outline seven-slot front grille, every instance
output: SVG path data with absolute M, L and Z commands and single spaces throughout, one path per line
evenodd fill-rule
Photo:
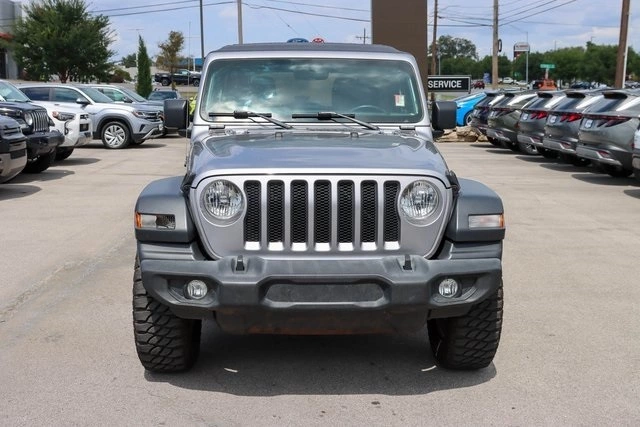
M 397 249 L 401 233 L 400 220 L 396 205 L 400 186 L 399 182 L 392 180 L 385 181 L 344 179 L 333 181 L 323 179 L 286 181 L 274 179 L 266 182 L 250 180 L 243 182 L 247 205 L 243 228 L 243 238 L 246 248 L 274 250 L 314 250 L 319 251 L 342 250 L 375 250 L 390 243 Z

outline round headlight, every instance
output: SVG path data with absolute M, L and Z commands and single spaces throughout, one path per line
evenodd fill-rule
M 234 184 L 225 180 L 216 180 L 207 185 L 203 193 L 203 211 L 215 219 L 227 221 L 236 218 L 242 211 L 244 203 L 242 194 L 239 188 Z
M 421 220 L 426 218 L 436 210 L 439 202 L 437 190 L 428 181 L 420 180 L 412 183 L 406 187 L 401 196 L 400 201 L 400 205 L 403 212 L 410 220 Z
M 24 119 L 26 123 L 28 126 L 32 126 L 33 124 L 33 117 L 31 113 L 27 112 L 25 112 L 24 117 Z

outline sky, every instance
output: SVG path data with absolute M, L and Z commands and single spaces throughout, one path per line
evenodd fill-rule
M 111 47 L 115 52 L 114 61 L 137 51 L 137 36 L 141 35 L 152 58 L 159 52 L 158 44 L 166 40 L 170 31 L 181 31 L 185 38 L 183 56 L 200 57 L 201 45 L 200 22 L 200 3 L 202 2 L 205 53 L 239 41 L 237 0 L 86 0 L 89 12 L 109 17 L 114 41 Z M 531 52 L 540 52 L 574 46 L 584 46 L 590 41 L 596 44 L 618 44 L 622 0 L 499 0 L 499 36 L 502 41 L 503 53 L 512 59 L 514 42 L 529 42 Z M 328 42 L 340 42 L 371 43 L 371 0 L 242 0 L 242 33 L 244 43 L 283 41 L 297 37 L 311 40 L 319 36 Z M 493 0 L 438 0 L 438 15 L 437 36 L 444 35 L 469 39 L 475 44 L 480 57 L 491 54 Z M 640 50 L 640 30 L 640 2 L 631 2 L 628 42 L 636 51 Z M 428 39 L 432 39 L 434 8 L 434 0 L 428 0 Z

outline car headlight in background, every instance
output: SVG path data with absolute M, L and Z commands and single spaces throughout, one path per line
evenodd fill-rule
M 54 111 L 53 110 L 52 115 L 55 119 L 62 121 L 66 121 L 73 120 L 75 119 L 75 114 L 66 112 Z
M 25 122 L 28 126 L 32 126 L 34 121 L 33 118 L 32 114 L 28 112 L 25 112 L 24 114 L 24 118 Z
M 202 208 L 205 214 L 213 219 L 221 221 L 231 221 L 237 218 L 241 213 L 244 207 L 244 199 L 240 189 L 234 184 L 226 180 L 215 180 L 207 185 L 203 192 L 202 201 Z
M 408 185 L 404 190 L 400 198 L 400 203 L 401 209 L 405 216 L 410 220 L 423 220 L 430 216 L 437 209 L 439 202 L 439 197 L 438 192 L 435 187 L 425 180 L 418 180 Z

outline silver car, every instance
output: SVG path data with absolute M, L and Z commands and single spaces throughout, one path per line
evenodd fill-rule
M 49 101 L 71 105 L 80 106 L 89 114 L 93 124 L 93 138 L 102 140 L 105 148 L 112 149 L 124 148 L 130 145 L 138 145 L 151 138 L 155 138 L 162 135 L 163 127 L 161 109 L 136 106 L 126 104 L 116 103 L 108 97 L 88 85 L 51 83 L 24 83 L 17 87 L 33 101 Z
M 517 142 L 520 152 L 531 155 L 545 154 L 543 144 L 544 128 L 549 112 L 564 99 L 565 93 L 561 91 L 539 91 L 536 97 L 523 106 L 522 111 L 517 128 Z
M 634 135 L 640 122 L 640 92 L 636 90 L 612 90 L 603 92 L 603 98 L 595 104 L 584 114 L 580 124 L 576 153 L 579 157 L 591 160 L 600 170 L 614 177 L 626 177 L 633 174 L 632 159 Z
M 544 149 L 557 152 L 560 158 L 566 162 L 578 166 L 585 166 L 590 164 L 590 160 L 578 157 L 576 153 L 580 123 L 584 113 L 587 112 L 589 107 L 596 104 L 603 96 L 601 90 L 571 90 L 566 92 L 566 97 L 561 100 L 549 114 L 544 129 L 543 145 Z

